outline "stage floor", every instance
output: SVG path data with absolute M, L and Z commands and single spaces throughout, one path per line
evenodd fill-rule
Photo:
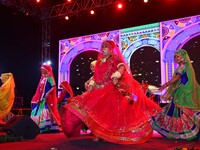
M 187 148 L 191 150 L 200 150 L 200 140 L 193 141 L 175 140 L 171 140 L 161 137 L 158 133 L 154 132 L 153 137 L 144 143 L 140 144 L 130 145 L 120 145 L 107 142 L 103 141 L 94 142 L 93 140 L 94 136 L 86 134 L 81 134 L 80 137 L 74 138 L 67 138 L 62 132 L 60 133 L 45 133 L 37 135 L 36 139 L 17 141 L 19 142 L 12 142 L 0 143 L 0 150 L 175 150 L 177 148 Z

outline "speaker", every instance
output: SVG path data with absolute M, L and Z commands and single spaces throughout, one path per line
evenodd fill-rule
M 40 129 L 39 128 L 36 124 L 29 116 L 23 115 L 18 115 L 13 117 L 3 126 L 3 130 L 9 135 L 20 137 L 26 139 L 33 139 L 40 133 Z

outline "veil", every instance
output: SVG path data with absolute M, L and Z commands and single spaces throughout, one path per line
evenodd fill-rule
M 15 94 L 14 91 L 15 85 L 14 78 L 12 73 L 5 73 L 1 75 L 2 80 L 3 84 L 0 88 L 0 118 L 2 118 L 6 116 L 10 111 L 13 105 L 14 101 Z
M 179 101 L 174 101 L 175 104 L 192 108 L 196 109 L 196 108 L 200 109 L 200 87 L 196 80 L 195 73 L 189 56 L 186 50 L 182 49 L 180 49 L 175 52 L 175 55 L 180 55 L 182 58 L 184 62 L 185 66 L 185 72 L 186 70 L 188 80 L 186 84 L 181 84 L 180 81 L 178 81 L 170 85 L 166 92 L 163 94 L 162 98 L 169 100 L 173 99 L 177 99 Z M 175 70 L 173 77 L 174 76 L 175 76 L 178 71 L 179 67 Z M 176 92 L 173 91 L 177 90 L 176 91 Z

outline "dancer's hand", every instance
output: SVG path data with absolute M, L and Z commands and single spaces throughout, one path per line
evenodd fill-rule
M 45 96 L 45 98 L 48 98 L 49 97 L 49 93 L 47 92 Z
M 165 88 L 165 86 L 161 86 L 161 88 L 160 86 L 158 90 L 162 92 Z
M 89 93 L 91 90 L 92 92 L 92 90 L 94 86 L 93 85 L 89 85 L 88 88 Z
M 119 83 L 118 78 L 113 77 L 112 80 L 114 85 L 117 85 Z
M 163 91 L 166 87 L 170 85 L 170 84 L 171 83 L 167 82 L 158 89 L 161 91 Z

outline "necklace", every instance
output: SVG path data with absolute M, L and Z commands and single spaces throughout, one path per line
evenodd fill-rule
M 101 61 L 102 63 L 106 62 L 107 58 L 102 58 Z
M 107 56 L 103 58 L 101 58 L 101 63 L 103 63 L 107 61 L 107 59 L 111 57 L 111 55 Z

